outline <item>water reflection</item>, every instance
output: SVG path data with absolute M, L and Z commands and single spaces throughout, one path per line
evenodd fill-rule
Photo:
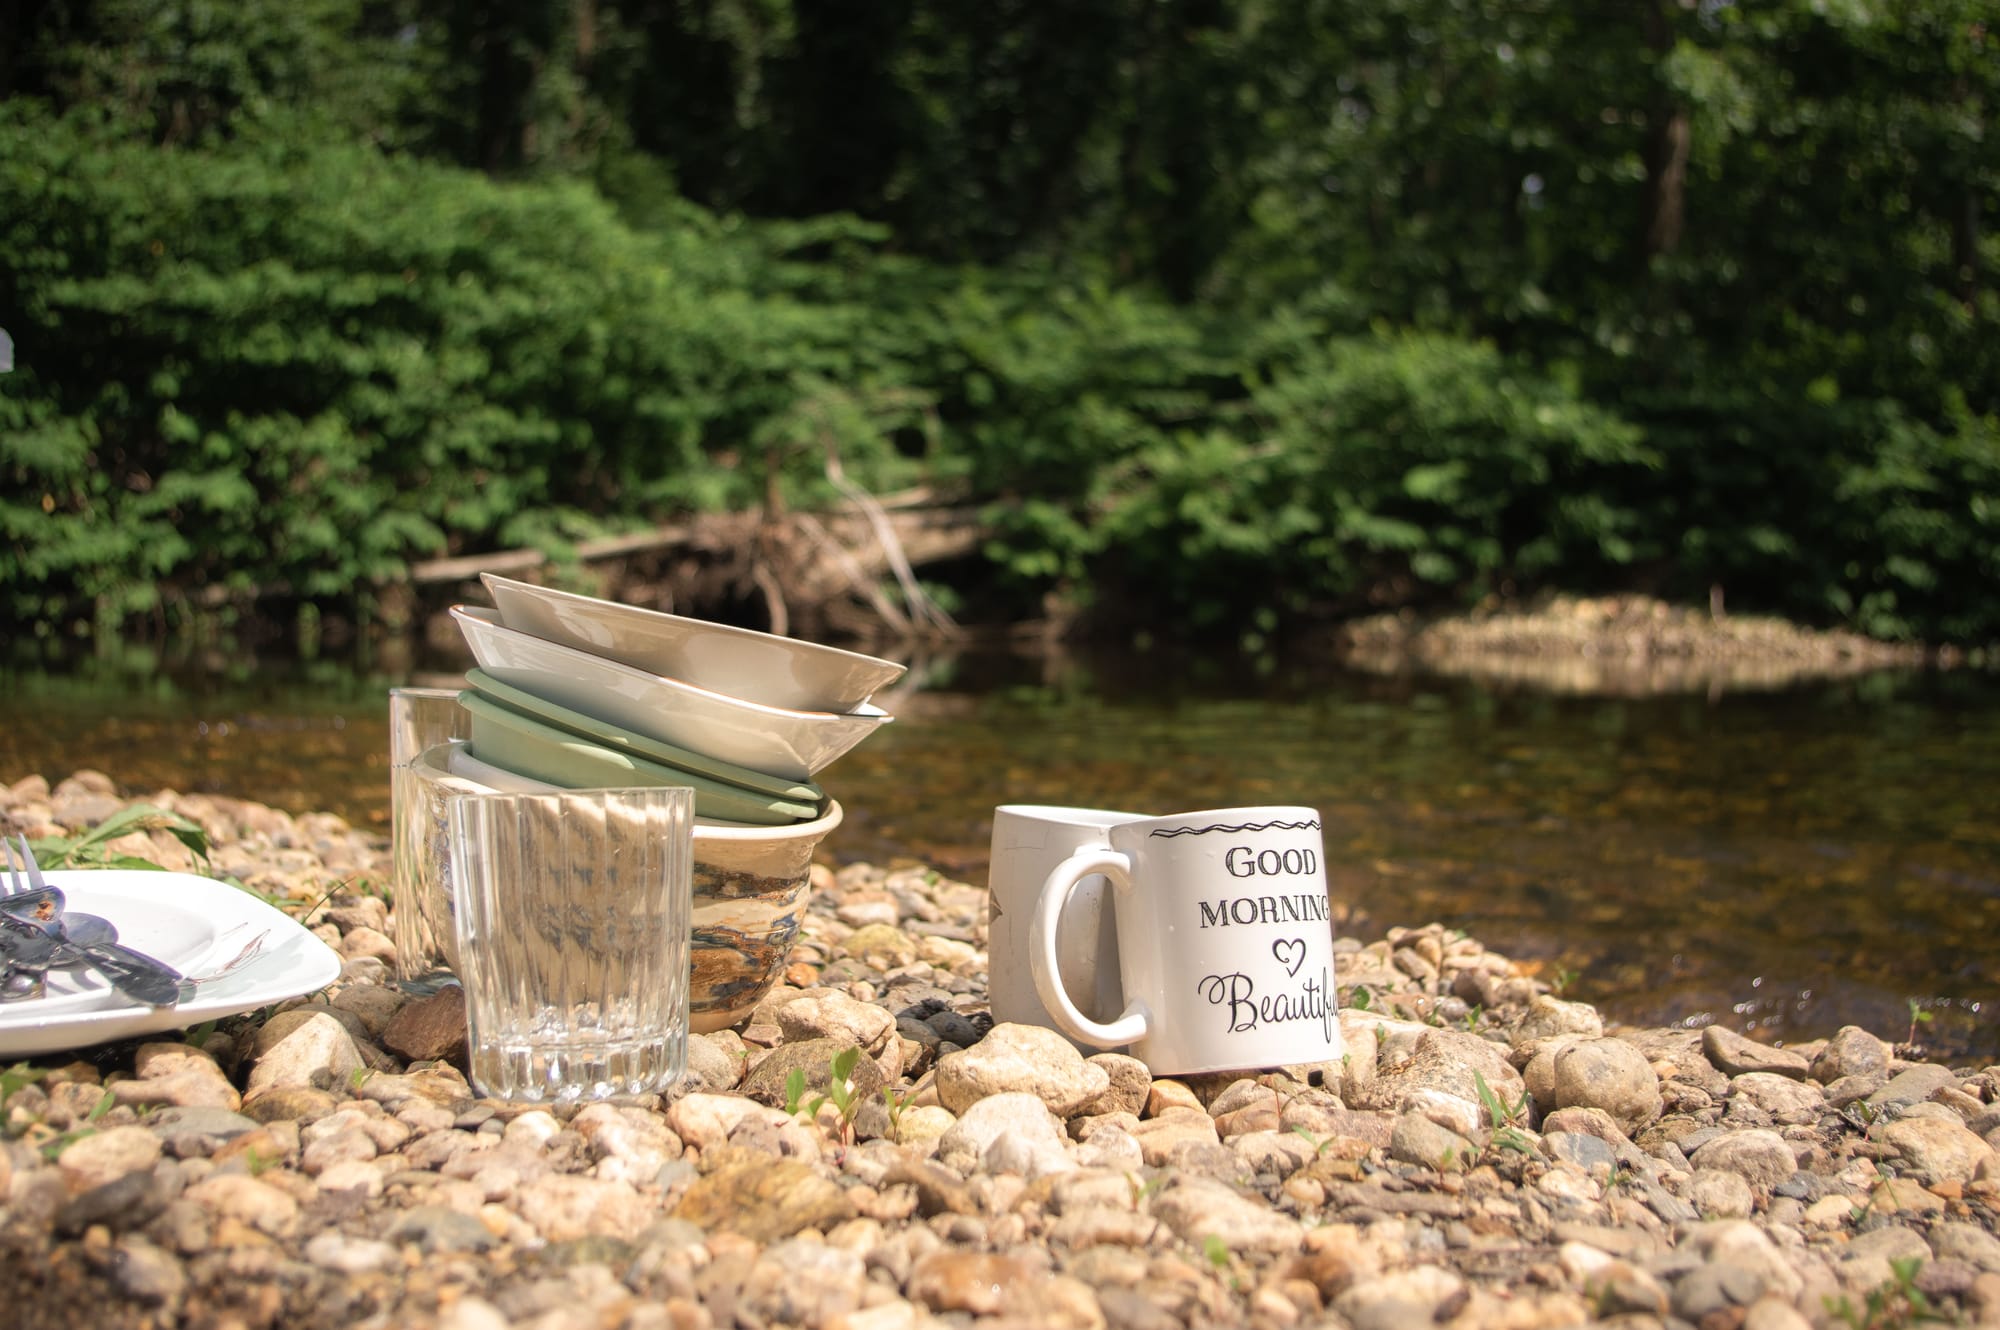
M 888 705 L 899 719 L 823 776 L 849 816 L 828 850 L 839 859 L 916 858 L 983 882 L 990 810 L 999 802 L 1050 802 L 1168 811 L 1269 802 L 1311 803 L 1325 814 L 1332 886 L 1365 937 L 1391 924 L 1443 921 L 1572 980 L 1570 990 L 1635 1023 L 1723 1021 L 1797 1039 L 1853 1022 L 1899 1038 L 1910 1030 L 1912 1000 L 1935 1014 L 1915 1031 L 1931 1047 L 1991 1058 L 2000 1053 L 2000 1020 L 1987 977 L 2000 967 L 2000 683 L 1987 675 L 1884 674 L 1769 692 L 1590 698 L 1525 686 L 1156 654 L 1136 660 L 967 654 L 923 663 Z M 386 824 L 385 691 L 390 684 L 450 677 L 455 661 L 412 674 L 347 664 L 164 671 L 114 662 L 0 671 L 0 778 L 99 767 L 133 792 L 167 787 L 252 797 L 297 810 L 326 808 L 378 829 Z

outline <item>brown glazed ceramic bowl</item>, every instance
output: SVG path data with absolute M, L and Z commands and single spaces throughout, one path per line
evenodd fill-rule
M 810 896 L 810 870 L 817 847 L 843 820 L 840 803 L 830 800 L 825 814 L 813 821 L 775 827 L 697 826 L 694 831 L 692 978 L 690 993 L 690 1030 L 700 1034 L 726 1028 L 748 1017 L 785 968 Z

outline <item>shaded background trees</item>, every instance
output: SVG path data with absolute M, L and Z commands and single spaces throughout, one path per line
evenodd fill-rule
M 0 313 L 23 368 L 0 382 L 0 612 L 24 623 L 178 610 L 200 586 L 282 582 L 304 599 L 361 601 L 408 559 L 754 502 L 773 478 L 812 500 L 822 432 L 871 485 L 927 478 L 983 503 L 999 534 L 966 588 L 994 615 L 1018 612 L 1048 591 L 1224 632 L 1385 603 L 1559 584 L 1706 594 L 1889 635 L 1984 641 L 2000 628 L 2000 311 L 1992 285 L 2000 161 L 1989 140 L 2000 58 L 1991 0 L 1499 2 L 1495 0 L 1001 0 L 975 8 L 913 0 L 445 0 L 9 0 L 0 11 Z

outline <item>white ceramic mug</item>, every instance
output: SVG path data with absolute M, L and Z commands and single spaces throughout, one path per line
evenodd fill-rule
M 998 806 L 994 812 L 989 873 L 989 996 L 993 1020 L 1064 1030 L 1041 1001 L 1029 959 L 1030 928 L 1037 901 L 1050 871 L 1079 850 L 1108 848 L 1108 829 L 1123 822 L 1143 820 L 1147 814 L 1088 808 L 1018 804 Z M 1119 973 L 1115 925 L 1106 899 L 1107 881 L 1095 873 L 1082 880 L 1061 911 L 1057 940 L 1060 974 L 1078 1006 L 1094 1020 L 1109 1021 L 1124 1009 Z
M 1274 806 L 1214 810 L 1125 822 L 1108 828 L 1108 848 L 1083 848 L 1051 871 L 1033 914 L 1029 954 L 1037 991 L 1059 1030 L 1085 1044 L 1103 1048 L 1124 1046 L 1161 1076 L 1254 1069 L 1338 1059 L 1342 1050 L 1335 999 L 1333 943 L 1320 816 L 1311 808 Z M 1063 980 L 1061 935 L 1067 905 L 1080 882 L 1097 873 L 1109 880 L 1125 1009 L 1115 1021 L 1099 1022 L 1080 1010 Z

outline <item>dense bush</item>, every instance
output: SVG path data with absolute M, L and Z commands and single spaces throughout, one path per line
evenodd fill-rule
M 1052 589 L 1112 622 L 1229 633 L 1367 606 L 1539 585 L 1633 585 L 1913 638 L 2000 638 L 2000 160 L 1990 150 L 2000 51 L 1990 0 L 1757 5 L 1469 0 L 1095 0 L 1078 6 L 730 3 L 72 0 L 0 13 L 0 323 L 16 337 L 18 369 L 0 378 L 0 623 L 112 622 L 269 589 L 358 609 L 419 556 L 574 538 L 704 508 L 822 500 L 828 456 L 878 490 L 924 479 L 969 501 L 993 533 L 980 566 L 954 569 L 990 612 L 1032 611 Z
M 10 204 L 0 224 L 22 368 L 0 384 L 0 454 L 12 475 L 0 497 L 7 612 L 34 619 L 91 601 L 106 619 L 184 598 L 200 586 L 283 585 L 302 597 L 351 599 L 427 553 L 564 539 L 644 515 L 754 500 L 764 487 L 746 443 L 794 408 L 811 379 L 852 383 L 863 376 L 849 348 L 861 311 L 757 293 L 763 271 L 782 257 L 687 208 L 671 227 L 633 231 L 584 183 L 506 184 L 337 144 L 295 149 L 268 137 L 207 151 L 163 151 L 13 115 L 0 124 L 0 180 Z

